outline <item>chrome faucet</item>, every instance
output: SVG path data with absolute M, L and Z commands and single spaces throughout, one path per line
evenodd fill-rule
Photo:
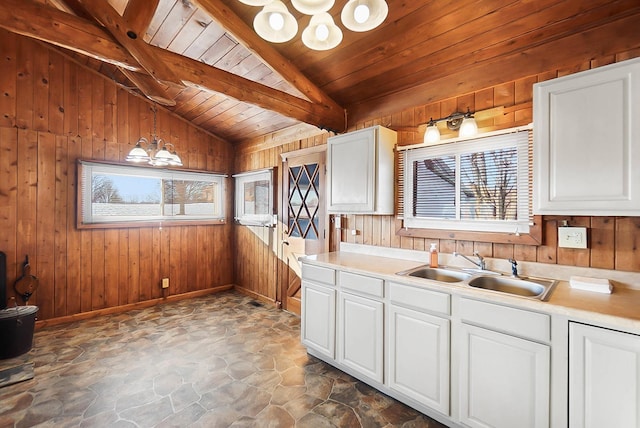
M 475 265 L 479 267 L 480 270 L 486 270 L 486 265 L 483 257 L 479 255 L 477 251 L 472 254 L 478 258 L 478 262 L 476 262 L 471 259 L 465 255 L 457 252 L 453 252 L 453 256 L 456 257 L 456 256 L 460 256 L 464 258 Z
M 510 258 L 507 260 L 511 263 L 512 275 L 510 276 L 515 277 L 519 277 L 517 267 L 518 263 L 517 262 L 514 258 Z

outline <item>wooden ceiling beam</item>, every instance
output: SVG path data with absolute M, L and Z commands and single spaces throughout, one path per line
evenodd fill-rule
M 129 0 L 124 11 L 123 17 L 130 27 L 137 35 L 139 39 L 144 39 L 144 36 L 150 24 L 159 3 L 159 0 Z
M 140 72 L 132 71 L 122 67 L 118 67 L 121 72 L 149 99 L 159 104 L 166 106 L 175 106 L 176 102 L 167 92 L 168 88 L 167 86 L 146 73 L 144 69 Z M 148 27 L 155 12 L 159 0 L 129 0 L 123 16 L 130 29 L 135 32 L 136 36 L 144 33 Z M 65 0 L 65 6 L 64 10 L 86 19 L 90 20 L 94 20 L 81 4 L 79 0 Z
M 96 59 L 134 71 L 139 70 L 140 66 L 134 58 L 121 46 L 114 42 L 111 36 L 107 35 L 103 29 L 90 22 L 60 10 L 45 6 L 32 0 L 1 0 L 0 5 L 0 27 L 15 33 L 47 42 Z
M 181 82 L 230 96 L 240 101 L 248 103 L 321 128 L 341 131 L 346 128 L 346 120 L 342 107 L 333 108 L 321 103 L 312 103 L 228 72 L 159 48 L 148 45 L 149 51 L 162 62 L 169 65 Z M 53 44 L 124 68 L 131 71 L 142 71 L 134 58 L 115 41 L 103 28 L 78 17 L 35 2 L 31 0 L 1 0 L 0 5 L 0 27 L 12 32 Z
M 195 0 L 196 3 L 225 29 L 237 39 L 241 44 L 264 62 L 267 66 L 280 75 L 289 83 L 314 102 L 322 104 L 332 109 L 344 109 L 311 81 L 287 59 L 268 43 L 257 35 L 252 28 L 248 27 L 235 13 L 220 0 Z
M 174 72 L 161 61 L 157 57 L 151 50 L 149 45 L 140 37 L 124 19 L 109 3 L 104 0 L 75 0 L 98 22 L 104 26 L 107 30 L 136 60 L 151 76 L 157 80 L 181 86 L 181 81 L 177 77 Z

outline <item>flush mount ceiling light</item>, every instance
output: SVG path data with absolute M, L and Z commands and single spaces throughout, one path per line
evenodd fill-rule
M 308 27 L 303 30 L 302 36 L 302 40 L 305 45 L 311 49 L 320 51 L 335 48 L 342 40 L 342 32 L 339 27 L 336 26 L 330 14 L 324 12 L 312 16 Z
M 342 40 L 342 31 L 335 24 L 331 15 L 329 20 L 323 15 L 334 6 L 336 0 L 291 0 L 292 6 L 300 13 L 312 16 L 309 24 L 302 34 L 302 40 L 306 47 L 316 50 L 327 50 L 336 47 Z M 252 6 L 264 6 L 262 10 L 255 16 L 253 25 L 257 34 L 267 41 L 275 43 L 283 43 L 292 39 L 298 31 L 298 24 L 296 19 L 288 10 L 284 3 L 279 0 L 238 0 L 242 3 Z M 341 19 L 344 26 L 348 29 L 355 32 L 364 32 L 375 28 L 385 21 L 388 14 L 388 6 L 385 0 L 349 0 L 342 10 Z M 318 14 L 322 18 L 315 18 Z
M 386 19 L 388 12 L 388 4 L 383 0 L 349 0 L 342 10 L 341 17 L 342 23 L 350 30 L 356 32 L 363 32 L 371 30 L 380 25 Z
M 130 162 L 139 163 L 146 162 L 153 166 L 183 166 L 181 159 L 176 153 L 175 148 L 172 143 L 163 143 L 161 139 L 157 139 L 156 132 L 156 107 L 154 104 L 153 113 L 153 133 L 151 142 L 142 136 L 137 142 L 134 148 L 130 151 L 125 160 Z
M 334 0 L 292 0 L 291 2 L 293 7 L 300 12 L 307 15 L 313 15 L 329 11 L 334 4 Z
M 291 40 L 296 34 L 298 30 L 298 25 L 296 20 L 293 15 L 289 12 L 286 6 L 280 0 L 274 0 L 263 7 L 262 11 L 258 13 L 254 19 L 254 28 L 257 34 L 264 39 L 270 42 L 277 43 L 282 43 Z

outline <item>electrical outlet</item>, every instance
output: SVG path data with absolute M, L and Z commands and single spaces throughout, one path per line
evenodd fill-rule
M 169 278 L 162 278 L 162 288 L 164 289 L 169 288 Z
M 342 227 L 342 219 L 340 215 L 336 215 L 334 218 L 335 229 L 341 229 Z
M 568 248 L 587 249 L 587 227 L 558 227 L 558 246 L 562 248 Z

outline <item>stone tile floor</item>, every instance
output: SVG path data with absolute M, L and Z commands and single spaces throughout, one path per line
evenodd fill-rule
M 35 377 L 31 380 L 0 388 L 0 427 L 352 427 L 445 427 L 438 423 L 307 354 L 299 339 L 300 323 L 297 317 L 270 307 L 258 306 L 248 297 L 232 291 L 158 306 L 36 330 L 33 350 L 16 359 L 27 359 L 35 364 Z

